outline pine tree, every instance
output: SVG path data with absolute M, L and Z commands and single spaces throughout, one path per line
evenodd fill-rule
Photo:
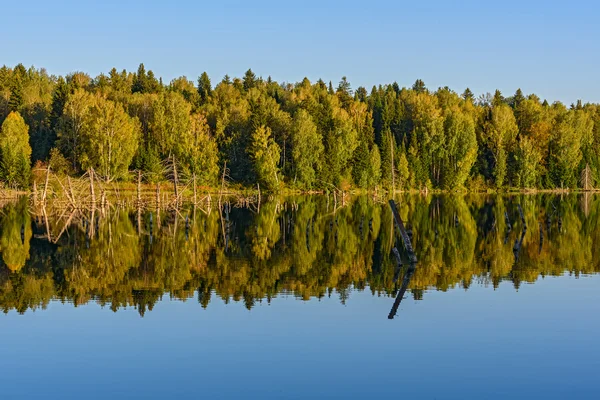
M 521 103 L 525 100 L 525 97 L 522 92 L 520 88 L 515 92 L 515 94 L 511 100 L 511 106 L 513 109 L 517 109 Z
M 64 107 L 68 99 L 69 95 L 69 91 L 68 86 L 66 82 L 63 77 L 59 77 L 53 92 L 51 108 L 50 121 L 50 127 L 56 136 L 56 134 L 58 123 L 63 113 Z
M 161 91 L 162 89 L 162 80 L 160 81 L 156 79 L 154 74 L 152 70 L 149 70 L 147 74 L 144 91 L 144 93 L 157 93 Z
M 497 89 L 494 94 L 492 102 L 492 105 L 496 107 L 501 105 L 505 103 L 505 99 L 502 94 L 500 90 Z
M 18 112 L 21 108 L 23 104 L 23 95 L 22 90 L 23 90 L 21 78 L 16 75 L 11 86 L 10 94 L 10 98 L 8 104 L 9 111 Z
M 427 92 L 427 89 L 425 84 L 422 79 L 417 79 L 413 85 L 412 88 L 412 90 L 418 93 L 423 93 Z
M 132 88 L 132 93 L 145 93 L 147 88 L 147 77 L 144 65 L 145 64 L 141 63 L 138 68 L 137 73 L 134 77 Z
M 251 69 L 248 69 L 244 75 L 243 82 L 243 88 L 245 91 L 249 91 L 250 89 L 255 87 L 257 83 L 257 79 L 255 74 L 254 73 Z
M 471 101 L 471 103 L 474 99 L 474 95 L 472 91 L 468 88 L 466 88 L 461 97 L 466 101 Z
M 198 79 L 198 86 L 197 84 L 198 93 L 200 96 L 200 100 L 201 104 L 205 104 L 208 100 L 208 99 L 212 94 L 212 90 L 210 78 L 206 72 L 203 72 Z

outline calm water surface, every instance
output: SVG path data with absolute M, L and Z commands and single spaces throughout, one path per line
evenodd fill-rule
M 320 196 L 273 199 L 255 207 L 225 207 L 224 211 L 185 207 L 178 212 L 113 210 L 105 214 L 53 214 L 46 220 L 30 210 L 26 201 L 5 205 L 0 214 L 0 305 L 5 315 L 0 316 L 0 399 L 140 398 L 371 398 L 377 396 L 432 399 L 495 398 L 597 398 L 600 388 L 600 198 L 591 195 L 494 197 L 480 196 L 398 197 L 399 211 L 408 228 L 419 261 L 412 269 L 408 264 L 387 203 L 360 196 L 341 204 Z M 392 247 L 400 248 L 405 265 L 398 268 Z

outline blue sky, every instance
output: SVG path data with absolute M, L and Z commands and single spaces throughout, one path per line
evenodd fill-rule
M 240 76 L 250 67 L 259 75 L 270 76 L 279 81 L 296 82 L 306 76 L 313 81 L 319 78 L 337 83 L 344 74 L 354 87 L 397 81 L 402 86 L 409 86 L 419 77 L 432 89 L 446 85 L 461 93 L 468 86 L 477 94 L 498 89 L 509 96 L 520 86 L 526 94 L 533 92 L 544 98 L 571 103 L 578 99 L 600 103 L 600 22 L 600 6 L 586 0 L 577 2 L 525 1 L 455 1 L 350 1 L 340 2 L 307 0 L 299 2 L 271 1 L 176 1 L 164 2 L 107 0 L 100 2 L 31 0 L 27 2 L 3 2 L 0 30 L 0 64 L 14 65 L 20 63 L 47 68 L 50 73 L 61 74 L 81 70 L 95 76 L 112 68 L 135 70 L 141 61 L 167 82 L 182 74 L 193 80 L 203 71 L 207 71 L 215 84 L 225 75 Z

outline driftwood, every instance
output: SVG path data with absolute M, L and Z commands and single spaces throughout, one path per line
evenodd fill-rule
M 396 261 L 396 266 L 393 281 L 395 284 L 398 280 L 402 265 L 402 262 L 400 254 L 396 247 L 392 247 L 392 253 L 394 254 Z
M 414 274 L 415 270 L 415 264 L 411 263 L 408 267 L 406 272 L 404 275 L 401 287 L 398 293 L 388 316 L 388 319 L 393 319 L 395 316 L 402 300 L 407 289 L 411 279 Z
M 174 192 L 176 200 L 176 205 L 178 205 L 179 201 L 178 182 L 178 177 L 175 157 L 173 154 L 172 159 L 173 174 L 174 184 Z
M 394 200 L 388 200 L 397 226 L 399 230 L 406 249 L 411 263 L 417 263 L 417 258 L 413 249 L 410 238 L 406 230 L 403 222 L 399 214 Z

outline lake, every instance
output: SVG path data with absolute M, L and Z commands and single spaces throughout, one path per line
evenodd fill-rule
M 419 262 L 410 264 L 387 201 L 364 196 L 344 200 L 320 195 L 263 199 L 260 205 L 228 203 L 220 209 L 182 205 L 179 210 L 129 210 L 119 206 L 105 212 L 55 213 L 46 218 L 33 210 L 26 199 L 5 205 L 0 212 L 0 337 L 0 399 L 213 398 L 369 398 L 384 396 L 416 399 L 597 398 L 600 387 L 600 195 L 536 195 L 399 196 L 395 199 Z M 392 248 L 398 248 L 403 264 L 399 265 Z

